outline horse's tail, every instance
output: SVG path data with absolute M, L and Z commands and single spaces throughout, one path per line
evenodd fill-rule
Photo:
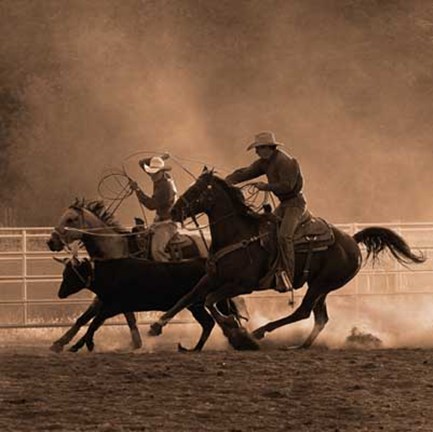
M 417 263 L 417 264 L 425 262 L 426 258 L 422 253 L 416 254 L 412 252 L 409 246 L 404 239 L 393 231 L 389 229 L 381 227 L 369 227 L 357 232 L 353 237 L 357 243 L 363 243 L 366 247 L 367 253 L 366 262 L 371 256 L 373 263 L 377 260 L 380 253 L 387 249 L 398 262 L 402 264 Z

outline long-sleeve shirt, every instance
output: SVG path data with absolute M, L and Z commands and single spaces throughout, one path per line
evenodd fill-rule
M 170 219 L 170 210 L 176 199 L 177 193 L 174 182 L 170 175 L 165 171 L 164 174 L 159 180 L 153 182 L 153 195 L 151 196 L 146 195 L 143 191 L 139 190 L 136 192 L 139 200 L 147 209 L 156 211 L 155 222 L 165 221 Z
M 266 190 L 270 191 L 276 195 L 281 202 L 286 202 L 291 199 L 296 206 L 296 200 L 302 205 L 306 204 L 302 191 L 303 183 L 303 179 L 299 164 L 296 159 L 277 149 L 269 159 L 264 159 L 260 158 L 247 167 L 238 169 L 226 177 L 226 181 L 232 184 L 235 184 L 256 178 L 262 175 L 266 175 L 268 182 L 266 186 Z

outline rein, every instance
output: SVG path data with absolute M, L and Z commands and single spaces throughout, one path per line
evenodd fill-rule
M 136 236 L 140 233 L 133 232 L 121 233 L 99 233 L 95 231 L 101 231 L 111 227 L 107 226 L 107 227 L 93 228 L 83 229 L 79 228 L 65 227 L 65 231 L 78 232 L 84 234 L 85 234 L 96 237 L 123 237 Z
M 132 232 L 127 232 L 123 233 L 119 232 L 109 233 L 99 232 L 109 229 L 113 229 L 117 227 L 108 225 L 103 227 L 89 228 L 77 228 L 64 226 L 66 227 L 62 228 L 66 231 L 75 232 L 95 237 L 124 237 L 135 236 L 139 234 Z M 79 213 L 80 217 L 80 224 L 82 227 L 85 225 L 84 220 L 84 214 L 83 209 L 78 207 L 73 208 Z M 55 227 L 54 230 L 60 238 L 62 242 L 66 245 L 66 243 L 64 240 L 64 235 L 59 231 L 58 227 Z
M 209 256 L 207 262 L 207 267 L 210 272 L 216 273 L 217 262 L 227 255 L 232 253 L 240 249 L 244 249 L 248 247 L 252 244 L 264 237 L 268 236 L 270 234 L 266 232 L 240 241 L 222 248 L 214 254 L 212 256 L 208 247 Z M 202 237 L 204 241 L 203 229 L 208 228 L 215 225 L 219 223 L 223 220 L 227 219 L 233 216 L 238 212 L 232 211 L 217 220 L 211 222 L 205 226 L 199 226 L 195 215 L 191 216 L 191 217 L 197 228 L 195 229 L 190 229 L 190 231 L 199 230 Z M 187 208 L 191 209 L 193 203 L 189 202 L 182 194 L 179 199 L 185 203 Z M 184 227 L 183 221 L 181 226 Z
M 189 228 L 182 223 L 182 228 L 186 230 L 191 232 L 200 231 L 211 227 L 232 216 L 236 214 L 236 212 L 232 212 L 211 223 L 209 223 L 205 225 L 198 225 L 197 218 L 198 217 L 194 216 L 195 220 L 191 217 L 196 226 L 195 228 Z M 203 213 L 199 214 L 203 216 Z

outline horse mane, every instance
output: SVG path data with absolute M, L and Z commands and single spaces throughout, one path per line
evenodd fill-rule
M 89 200 L 76 198 L 74 202 L 69 207 L 78 210 L 84 209 L 88 210 L 96 216 L 109 227 L 114 229 L 117 233 L 123 233 L 128 232 L 116 219 L 112 213 L 107 210 L 103 201 L 101 200 Z
M 216 181 L 224 190 L 229 196 L 234 205 L 237 212 L 242 215 L 258 220 L 262 220 L 268 216 L 256 212 L 245 202 L 245 198 L 242 192 L 238 187 L 231 185 L 221 178 L 212 173 L 213 177 Z

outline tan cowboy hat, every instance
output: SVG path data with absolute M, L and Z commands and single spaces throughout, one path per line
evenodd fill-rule
M 262 132 L 255 135 L 255 141 L 252 143 L 247 147 L 247 151 L 248 151 L 254 148 L 262 146 L 284 146 L 284 144 L 276 141 L 274 133 L 270 131 L 264 131 L 266 132 Z
M 160 157 L 155 156 L 150 159 L 149 164 L 142 162 L 140 164 L 145 171 L 150 174 L 155 174 L 159 172 L 160 171 L 167 171 L 171 170 L 171 167 L 165 165 L 165 164 L 164 160 Z

